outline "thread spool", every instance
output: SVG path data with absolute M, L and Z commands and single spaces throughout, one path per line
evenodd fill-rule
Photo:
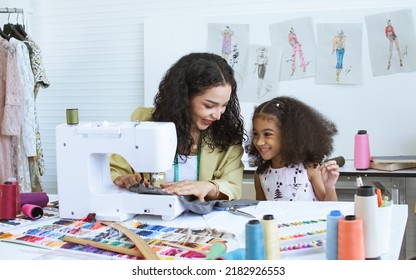
M 37 205 L 40 207 L 46 207 L 49 201 L 49 199 L 48 195 L 44 192 L 34 192 L 30 193 L 21 193 L 20 196 L 20 205 L 22 206 L 25 204 L 32 204 Z
M 16 203 L 17 189 L 15 185 L 14 186 L 11 182 L 7 182 L 4 184 L 0 184 L 0 219 L 15 219 L 17 215 L 17 207 Z
M 348 215 L 344 218 L 340 218 L 338 225 L 338 260 L 364 260 L 365 258 L 364 231 L 363 228 L 363 223 L 362 219 L 358 218 L 354 215 Z
M 19 184 L 17 180 L 18 179 L 11 177 L 13 178 L 8 178 L 6 182 L 4 184 L 10 185 L 15 187 L 16 191 L 16 199 L 15 197 L 16 203 L 16 215 L 20 213 L 21 212 L 20 195 L 20 191 Z
M 79 109 L 73 108 L 69 109 L 66 109 L 66 120 L 68 125 L 77 125 L 79 123 L 78 110 Z
M 22 213 L 33 220 L 35 220 L 40 219 L 43 215 L 43 209 L 37 205 L 29 204 L 24 204 L 22 207 Z
M 375 188 L 371 186 L 362 186 L 357 188 L 357 191 L 354 197 L 354 213 L 357 218 L 361 218 L 363 222 L 364 241 L 365 247 L 365 259 L 380 259 L 380 255 L 378 227 L 378 202 L 377 197 L 375 193 Z
M 225 253 L 216 258 L 216 260 L 244 260 L 247 258 L 245 257 L 246 249 L 244 248 L 240 248 L 229 252 Z
M 278 232 L 278 226 L 276 220 L 275 220 L 273 215 L 269 214 L 268 215 L 264 215 L 263 218 L 262 222 L 264 230 L 264 237 L 266 257 L 267 260 L 276 260 L 280 259 L 280 242 Z
M 354 167 L 358 170 L 367 170 L 370 166 L 370 156 L 369 137 L 366 130 L 359 130 L 355 136 L 354 141 Z
M 209 260 L 213 260 L 222 255 L 226 253 L 227 249 L 225 243 L 221 242 L 216 242 L 212 244 L 210 249 L 207 254 L 206 259 Z
M 331 158 L 325 161 L 326 162 L 333 160 L 336 161 L 336 162 L 339 167 L 343 167 L 345 164 L 345 158 L 343 156 L 339 156 L 337 157 Z
M 245 231 L 246 259 L 249 260 L 265 260 L 266 254 L 265 256 L 264 235 L 264 230 L 262 225 L 259 220 L 251 220 L 246 224 Z
M 338 210 L 333 210 L 327 215 L 326 232 L 326 258 L 329 260 L 334 260 L 338 259 L 338 228 L 339 220 L 343 217 L 342 213 Z

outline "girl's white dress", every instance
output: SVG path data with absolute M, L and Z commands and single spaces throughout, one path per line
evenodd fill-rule
M 302 163 L 299 164 L 275 169 L 270 167 L 262 174 L 259 175 L 261 185 L 267 200 L 284 201 L 318 201 L 308 177 L 307 170 Z

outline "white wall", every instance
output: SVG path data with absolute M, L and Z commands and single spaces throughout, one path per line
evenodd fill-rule
M 270 13 L 278 13 L 284 11 L 291 13 L 317 13 L 342 8 L 348 11 L 356 9 L 370 9 L 374 7 L 396 8 L 414 6 L 414 0 L 358 0 L 342 1 L 320 0 L 204 0 L 197 1 L 187 0 L 122 0 L 114 1 L 92 0 L 8 0 L 0 0 L 0 7 L 24 8 L 29 33 L 42 49 L 43 60 L 51 86 L 46 89 L 41 89 L 37 101 L 37 108 L 46 164 L 46 172 L 43 178 L 44 189 L 51 193 L 56 193 L 55 140 L 55 128 L 57 124 L 65 122 L 65 109 L 75 107 L 80 109 L 80 121 L 126 121 L 135 107 L 144 104 L 144 75 L 162 75 L 153 71 L 144 72 L 144 23 L 146 19 L 169 17 L 183 18 L 192 16 L 197 17 Z M 413 145 L 414 139 L 398 139 L 399 145 Z M 409 80 L 406 75 L 399 74 L 396 78 L 407 83 L 413 83 L 414 79 Z M 344 87 L 340 103 L 347 98 L 348 87 Z M 7 16 L 0 14 L 0 25 L 7 23 Z M 414 215 L 409 210 L 409 218 L 415 228 Z M 414 130 L 415 125 L 411 124 L 400 129 Z M 416 180 L 408 180 L 408 185 L 416 186 Z M 400 94 L 401 84 L 393 93 Z M 411 117 L 410 112 L 404 110 L 403 114 Z M 409 194 L 414 196 L 415 192 L 410 190 Z M 407 106 L 412 108 L 413 104 L 403 104 Z M 338 141 L 351 141 L 349 138 Z M 402 123 L 396 121 L 398 128 Z M 311 83 L 306 79 L 302 83 Z M 365 115 L 371 112 L 360 112 Z M 312 99 L 305 97 L 307 101 Z
M 55 152 L 54 129 L 56 125 L 65 121 L 65 108 L 79 108 L 80 121 L 119 121 L 128 120 L 131 113 L 136 106 L 144 104 L 144 96 L 153 96 L 156 89 L 146 86 L 150 92 L 145 93 L 144 80 L 150 77 L 161 77 L 170 62 L 152 60 L 144 73 L 145 46 L 150 47 L 158 36 L 163 36 L 164 26 L 160 26 L 160 33 L 144 42 L 144 21 L 174 17 L 181 19 L 188 17 L 201 18 L 210 15 L 223 16 L 229 14 L 231 19 L 243 14 L 280 13 L 287 11 L 286 15 L 324 14 L 340 8 L 345 8 L 350 20 L 354 11 L 361 8 L 367 11 L 377 3 L 377 7 L 409 7 L 411 0 L 396 1 L 351 1 L 344 3 L 335 3 L 331 1 L 241 1 L 235 0 L 225 1 L 147 1 L 121 0 L 115 4 L 109 1 L 88 0 L 62 1 L 40 0 L 36 1 L 1 1 L 0 6 L 16 7 L 20 5 L 27 6 L 31 13 L 30 34 L 42 49 L 43 60 L 51 86 L 46 89 L 41 89 L 37 102 L 37 106 L 46 165 L 46 173 L 43 179 L 45 188 L 51 190 L 56 189 Z M 356 130 L 368 128 L 375 123 L 384 128 L 381 122 L 368 117 L 371 113 L 365 109 L 378 103 L 389 104 L 391 109 L 404 106 L 404 115 L 413 105 L 409 102 L 395 103 L 405 99 L 410 87 L 394 92 L 397 86 L 387 82 L 387 92 L 382 92 L 383 88 L 378 88 L 380 97 L 375 100 L 371 94 L 356 97 L 355 91 L 364 90 L 358 86 L 315 86 L 313 78 L 281 83 L 284 92 L 297 94 L 303 100 L 320 109 L 329 116 L 337 111 L 339 118 L 335 119 L 341 129 L 335 143 L 336 152 L 351 158 L 352 138 Z M 393 117 L 381 119 L 391 130 L 415 133 L 407 128 L 410 124 L 403 127 Z M 415 73 L 391 75 L 398 85 L 409 83 L 414 79 Z M 414 149 L 414 139 L 405 139 L 398 137 L 396 149 Z M 383 143 L 383 135 L 389 135 L 389 131 L 380 130 L 369 131 L 371 140 Z M 384 77 L 377 79 L 366 77 L 370 87 L 377 88 L 377 83 L 383 84 Z M 358 115 L 364 115 L 363 122 L 358 124 L 350 119 Z M 361 104 L 356 110 L 349 105 L 356 99 Z M 336 108 L 323 106 L 322 100 L 331 104 L 339 104 Z M 313 92 L 304 92 L 303 88 L 313 88 Z M 375 150 L 374 154 L 381 154 L 384 150 Z M 166 53 L 173 49 L 166 45 Z M 348 147 L 348 151 L 337 147 Z M 412 101 L 415 95 L 407 97 Z M 393 145 L 388 144 L 388 149 L 392 149 Z M 367 68 L 367 73 L 372 71 Z
M 407 128 L 412 126 L 413 122 L 410 114 L 416 103 L 413 84 L 416 77 L 416 72 L 411 72 L 373 77 L 370 63 L 365 16 L 380 13 L 386 13 L 400 9 L 409 8 L 408 6 L 384 7 L 382 1 L 374 8 L 357 8 L 345 10 L 331 7 L 317 11 L 289 11 L 281 8 L 277 11 L 269 11 L 265 13 L 251 13 L 244 15 L 215 15 L 192 17 L 163 17 L 151 18 L 145 21 L 144 37 L 145 57 L 145 105 L 151 105 L 160 80 L 165 70 L 180 57 L 186 53 L 206 50 L 208 33 L 207 24 L 212 23 L 233 24 L 248 24 L 250 30 L 249 43 L 256 45 L 270 45 L 269 25 L 274 23 L 302 17 L 311 17 L 313 24 L 332 23 L 352 23 L 362 25 L 362 53 L 363 83 L 356 85 L 335 84 L 329 85 L 317 84 L 314 77 L 280 82 L 277 94 L 295 96 L 316 108 L 336 123 L 339 131 L 335 139 L 334 152 L 332 156 L 343 156 L 348 159 L 353 159 L 354 145 L 354 136 L 358 130 L 366 129 L 370 136 L 371 155 L 393 155 L 416 154 L 416 130 Z M 251 118 L 254 104 L 241 102 L 247 131 L 251 129 Z M 408 65 L 411 57 L 412 64 L 416 63 L 414 53 L 407 57 Z M 380 36 L 384 37 L 384 28 L 380 28 Z M 385 49 L 388 49 L 387 39 Z M 411 28 L 416 29 L 413 23 Z M 175 40 L 174 46 L 170 43 Z

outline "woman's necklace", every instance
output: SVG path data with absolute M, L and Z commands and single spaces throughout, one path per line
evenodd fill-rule
M 198 133 L 194 138 L 193 136 L 194 142 L 194 143 L 191 147 L 191 152 L 195 154 L 198 152 L 200 142 L 200 138 L 201 136 L 199 131 Z

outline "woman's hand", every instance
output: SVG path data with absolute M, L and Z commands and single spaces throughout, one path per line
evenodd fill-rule
M 339 166 L 335 160 L 331 160 L 331 161 L 326 162 L 319 167 L 320 173 L 321 171 L 322 180 L 326 189 L 329 188 L 334 188 L 340 174 L 339 171 Z
M 146 180 L 138 173 L 134 173 L 136 174 L 128 174 L 122 175 L 118 177 L 114 180 L 114 184 L 118 186 L 119 187 L 128 189 L 131 185 L 137 184 L 139 183 L 143 183 L 147 184 L 148 183 L 144 181 Z
M 163 191 L 169 194 L 184 195 L 193 195 L 203 202 L 207 196 L 211 198 L 215 199 L 217 195 L 217 187 L 212 183 L 208 181 L 194 181 L 184 180 L 186 181 L 175 182 L 162 184 L 160 185 L 163 189 Z

